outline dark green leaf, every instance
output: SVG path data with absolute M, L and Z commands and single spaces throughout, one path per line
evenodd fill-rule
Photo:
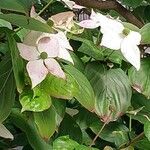
M 14 109 L 11 114 L 11 120 L 14 125 L 15 125 L 24 132 L 25 132 L 28 140 L 34 150 L 50 150 L 53 148 L 45 142 L 39 135 L 34 123 L 34 122 L 31 118 L 31 117 L 27 119 L 27 118 L 20 113 L 20 110 L 16 109 Z
M 56 129 L 56 114 L 52 105 L 48 110 L 42 112 L 34 113 L 34 119 L 36 124 L 38 128 L 39 134 L 40 132 L 41 137 L 47 141 L 49 140 L 49 139 L 54 133 Z
M 96 104 L 95 106 L 96 112 L 101 118 L 104 122 L 108 121 L 113 121 L 126 112 L 126 111 L 130 105 L 131 95 L 131 90 L 130 83 L 125 73 L 120 69 L 113 69 L 107 70 L 105 66 L 100 64 L 100 63 L 93 62 L 93 63 L 88 64 L 85 71 L 87 76 L 93 87 L 95 93 L 96 99 Z
M 59 136 L 68 135 L 69 135 L 70 138 L 80 143 L 82 142 L 82 134 L 81 130 L 79 126 L 75 121 L 70 115 L 66 114 L 63 120 L 60 125 L 59 130 Z
M 144 59 L 141 62 L 141 66 L 139 71 L 137 71 L 133 66 L 130 70 L 129 68 L 129 78 L 131 82 L 133 88 L 138 91 L 138 92 L 143 94 L 147 97 L 150 98 L 150 73 L 149 74 L 150 70 L 150 59 L 148 58 Z
M 18 92 L 22 92 L 25 83 L 24 82 L 24 66 L 23 61 L 20 56 L 19 53 L 16 43 L 16 42 L 12 34 L 13 33 L 11 33 L 7 30 L 5 30 L 7 36 L 9 49 L 10 49 L 12 61 L 13 70 L 15 79 Z
M 23 13 L 28 14 L 28 13 L 30 9 L 31 4 L 32 6 L 32 0 L 0 0 L 0 9 L 4 9 L 14 11 Z
M 33 18 L 27 17 L 22 15 L 12 14 L 0 14 L 0 19 L 3 19 L 13 24 L 14 25 L 24 28 L 32 30 L 44 32 L 48 32 L 48 33 L 52 31 L 50 26 L 48 24 L 44 23 L 41 22 Z
M 13 106 L 13 105 L 15 98 L 15 93 L 16 87 L 13 73 L 12 68 L 11 60 L 10 56 L 6 55 L 0 63 L 0 122 L 2 122 L 7 118 L 11 111 L 11 109 Z

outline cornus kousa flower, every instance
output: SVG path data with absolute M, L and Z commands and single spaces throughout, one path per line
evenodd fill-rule
M 120 49 L 123 55 L 126 59 L 128 61 L 138 70 L 140 69 L 140 51 L 138 47 L 138 46 L 140 43 L 141 39 L 141 35 L 137 32 L 127 29 L 122 25 L 121 21 L 113 19 L 107 16 L 105 16 L 99 13 L 95 13 L 92 9 L 92 12 L 89 20 L 85 20 L 80 22 L 79 24 L 81 27 L 93 29 L 99 27 L 100 25 L 101 29 L 100 30 L 103 35 L 102 38 L 101 43 L 100 45 L 114 50 L 118 50 Z
M 44 33 L 37 39 L 36 44 L 35 46 L 27 45 L 23 43 L 18 43 L 17 45 L 20 52 L 21 57 L 28 61 L 26 68 L 32 83 L 32 88 L 33 88 L 44 80 L 48 73 L 50 73 L 60 78 L 66 79 L 64 78 L 66 78 L 65 74 L 61 68 L 59 64 L 55 59 L 56 57 L 61 58 L 73 63 L 73 61 L 67 49 L 72 50 L 72 48 L 69 43 L 66 37 L 63 32 L 59 32 L 56 34 L 52 34 Z

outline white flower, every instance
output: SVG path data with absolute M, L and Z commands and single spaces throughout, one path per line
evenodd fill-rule
M 101 45 L 111 49 L 117 50 L 121 49 L 121 51 L 124 57 L 138 70 L 140 69 L 140 51 L 138 47 L 138 44 L 139 46 L 141 40 L 141 36 L 138 32 L 132 31 L 128 29 L 124 28 L 124 27 L 121 22 L 121 21 L 110 18 L 112 17 L 105 16 L 99 13 L 95 13 L 92 9 L 92 12 L 89 20 L 85 20 L 80 22 L 79 24 L 81 27 L 94 29 L 100 26 L 101 28 L 101 32 L 103 35 L 100 46 Z
M 57 32 L 59 33 L 55 34 L 44 33 L 37 38 L 36 43 L 36 44 L 31 46 L 31 44 L 28 45 L 23 43 L 18 43 L 17 45 L 20 52 L 21 57 L 28 61 L 26 68 L 32 83 L 32 88 L 33 88 L 44 80 L 48 73 L 50 73 L 60 78 L 66 79 L 64 78 L 66 78 L 65 74 L 61 68 L 59 64 L 54 58 L 61 58 L 70 62 L 73 63 L 73 61 L 68 51 L 66 50 L 68 49 L 72 50 L 72 48 L 69 43 L 64 33 L 62 32 Z M 28 36 L 35 33 L 36 35 L 36 32 L 31 32 Z M 35 36 L 30 36 L 33 37 Z

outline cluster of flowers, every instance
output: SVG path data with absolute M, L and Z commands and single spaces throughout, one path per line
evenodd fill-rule
M 24 39 L 23 43 L 18 43 L 18 47 L 21 57 L 28 61 L 26 68 L 32 83 L 32 88 L 33 88 L 44 80 L 47 74 L 50 73 L 60 78 L 66 79 L 66 77 L 64 72 L 57 61 L 58 57 L 59 58 L 66 60 L 72 63 L 74 63 L 68 51 L 69 50 L 73 50 L 66 37 L 66 32 L 69 32 L 74 24 L 80 25 L 80 27 L 93 29 L 99 27 L 102 34 L 103 34 L 102 39 L 100 45 L 114 50 L 120 50 L 125 58 L 129 62 L 138 70 L 140 69 L 140 51 L 138 47 L 141 40 L 141 36 L 138 32 L 132 31 L 124 27 L 121 21 L 117 19 L 114 19 L 109 16 L 102 15 L 101 13 L 97 13 L 92 10 L 91 14 L 90 19 L 81 21 L 82 22 L 76 23 L 73 20 L 74 15 L 71 11 L 58 14 L 55 15 L 50 18 L 54 23 L 54 28 L 57 33 L 43 33 L 35 31 L 31 31 Z M 85 7 L 77 5 L 72 1 L 66 0 L 61 0 L 71 9 L 76 8 L 80 9 Z M 45 23 L 47 22 L 37 15 L 33 7 L 30 15 L 35 18 Z

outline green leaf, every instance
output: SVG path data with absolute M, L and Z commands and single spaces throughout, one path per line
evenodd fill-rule
M 69 136 L 64 136 L 57 138 L 53 143 L 53 150 L 58 150 L 62 149 L 67 150 L 75 150 L 73 149 L 79 145 L 77 142 L 70 139 Z
M 138 120 L 139 122 L 143 124 L 149 120 L 146 118 L 150 118 L 150 103 L 148 99 L 144 96 L 142 94 L 137 93 L 133 94 L 132 99 L 131 103 L 132 102 L 133 111 L 134 110 L 141 108 L 143 109 L 135 115 L 132 115 L 132 119 Z
M 90 81 L 95 93 L 96 99 L 96 104 L 95 106 L 96 112 L 101 118 L 104 122 L 108 121 L 113 121 L 126 112 L 126 111 L 130 105 L 131 97 L 131 90 L 130 83 L 125 73 L 120 69 L 113 69 L 107 70 L 105 66 L 100 64 L 96 62 L 92 62 L 94 63 L 89 63 L 86 68 L 85 73 Z
M 147 23 L 147 24 L 143 26 L 140 30 L 140 33 L 142 37 L 142 39 L 141 43 L 144 44 L 150 44 L 150 23 Z
M 11 60 L 9 55 L 6 55 L 0 63 L 0 122 L 2 122 L 7 118 L 11 111 L 11 109 L 14 103 L 15 97 L 15 93 L 16 87 L 13 73 L 12 68 Z
M 52 31 L 50 26 L 48 24 L 44 23 L 41 22 L 33 18 L 27 17 L 22 15 L 12 14 L 0 14 L 0 19 L 3 19 L 13 24 L 14 25 L 24 28 L 37 31 L 46 32 L 50 33 Z
M 150 73 L 149 75 L 150 69 L 150 59 L 148 58 L 144 59 L 141 62 L 141 66 L 139 71 L 138 71 L 133 67 L 132 66 L 130 70 L 129 68 L 128 75 L 129 73 L 129 78 L 131 82 L 133 88 L 140 93 L 141 93 L 147 97 L 148 98 L 150 98 Z
M 61 150 L 59 149 L 66 150 L 99 150 L 95 148 L 90 148 L 83 145 L 79 145 L 77 142 L 70 139 L 69 136 L 64 136 L 57 138 L 53 143 L 53 150 Z
M 22 106 L 22 112 L 25 111 L 30 111 L 39 112 L 43 111 L 47 109 L 51 106 L 51 98 L 47 93 L 46 94 L 44 90 L 37 87 L 36 86 L 33 90 L 33 92 L 31 89 L 27 89 L 22 92 L 20 96 L 20 102 Z
M 87 109 L 91 111 L 94 110 L 95 103 L 95 99 L 94 92 L 89 82 L 85 76 L 78 70 L 72 66 L 67 65 L 65 66 L 64 67 L 65 71 L 69 73 L 76 81 L 78 83 L 79 87 L 78 93 L 76 93 L 75 98 Z
M 129 138 L 128 140 L 128 136 L 127 132 L 129 131 L 127 127 L 124 125 L 120 123 L 116 122 L 109 122 L 111 123 L 107 124 L 99 136 L 101 138 L 104 140 L 111 142 L 116 144 L 117 147 L 124 143 L 128 142 Z M 103 122 L 97 121 L 93 122 L 92 122 L 89 127 L 90 127 L 91 130 L 97 135 L 103 125 Z
M 11 32 L 10 31 L 5 29 L 5 32 L 8 40 L 8 44 L 11 54 L 12 63 L 14 75 L 15 79 L 18 92 L 22 92 L 22 91 L 24 87 L 24 65 L 23 61 L 20 56 L 19 53 L 16 43 L 16 42 Z
M 150 143 L 148 139 L 145 138 L 141 140 L 136 142 L 135 147 L 139 150 L 149 150 L 150 146 Z
M 38 87 L 42 89 L 48 94 L 49 94 L 54 97 L 58 98 L 67 99 L 72 99 L 76 93 L 77 93 L 79 88 L 77 83 L 76 83 L 75 79 L 68 74 L 66 74 L 66 80 L 59 78 L 58 78 L 54 76 L 49 74 L 46 78 Z
M 58 136 L 69 135 L 69 136 L 71 139 L 76 141 L 80 143 L 82 142 L 82 134 L 81 130 L 79 126 L 71 116 L 66 113 L 64 118 L 60 125 L 59 129 L 59 133 Z
M 4 9 L 14 11 L 23 13 L 28 14 L 28 13 L 30 9 L 30 7 L 28 7 L 32 5 L 32 0 L 7 0 L 3 1 L 5 0 L 0 0 L 0 9 Z
M 144 131 L 145 135 L 150 142 L 150 120 L 147 120 L 144 125 Z
M 26 118 L 26 117 L 19 112 L 21 111 L 17 109 L 13 109 L 13 110 L 11 114 L 11 122 L 25 133 L 29 142 L 34 150 L 48 150 L 53 148 L 45 142 L 40 136 L 38 133 L 38 132 L 35 126 L 34 122 L 31 117 Z
M 9 22 L 2 19 L 0 19 L 0 27 L 6 27 L 10 29 L 12 29 L 12 27 L 10 23 Z
M 56 129 L 56 114 L 52 105 L 48 110 L 41 112 L 34 113 L 34 119 L 36 124 L 38 128 L 39 134 L 40 132 L 41 137 L 47 141 L 49 140 L 49 139 L 54 133 Z
M 79 49 L 77 50 L 80 52 L 82 52 L 88 55 L 89 56 L 90 56 L 98 60 L 99 60 L 103 59 L 103 55 L 102 50 L 101 48 L 97 46 L 91 41 L 81 37 L 73 35 L 71 35 L 67 36 L 73 40 L 78 41 L 79 41 L 83 43 Z
M 143 0 L 121 0 L 123 4 L 128 6 L 132 7 L 136 8 L 134 7 L 140 6 L 140 4 L 141 4 Z

